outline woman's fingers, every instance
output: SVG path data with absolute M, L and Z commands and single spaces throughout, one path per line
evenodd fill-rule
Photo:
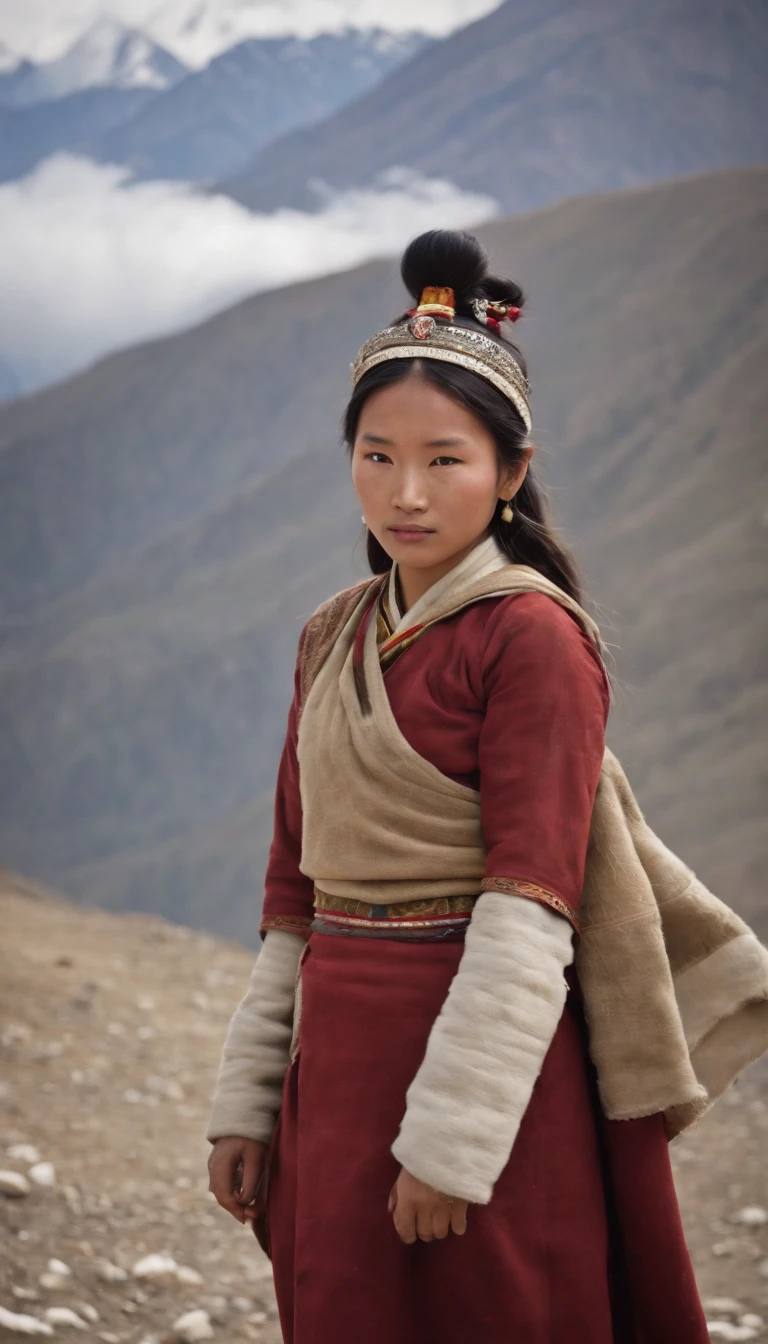
M 264 1153 L 263 1149 L 253 1144 L 249 1144 L 242 1154 L 242 1177 L 239 1198 L 242 1205 L 249 1205 L 255 1197 L 257 1188 L 263 1167 Z
M 402 1241 L 409 1245 L 418 1240 L 428 1242 L 445 1239 L 450 1231 L 462 1236 L 466 1232 L 468 1202 L 457 1197 L 451 1198 L 413 1176 L 405 1169 L 401 1168 L 399 1175 L 389 1194 L 387 1211 L 392 1214 L 395 1228 Z
M 397 1203 L 393 1215 L 393 1220 L 395 1228 L 402 1241 L 410 1245 L 417 1240 L 416 1219 L 416 1208 L 412 1201 L 405 1199 L 398 1193 Z
M 264 1163 L 267 1145 L 253 1139 L 233 1137 L 223 1137 L 215 1141 L 208 1160 L 209 1188 L 220 1205 L 241 1223 L 253 1218 L 255 1210 L 246 1208 L 255 1197 Z
M 451 1229 L 451 1209 L 453 1206 L 441 1202 L 434 1210 L 432 1214 L 432 1232 L 435 1239 L 441 1240 L 446 1237 Z
M 433 1223 L 436 1211 L 434 1206 L 427 1202 L 421 1203 L 417 1206 L 416 1217 L 416 1230 L 418 1238 L 423 1241 L 432 1241 L 434 1237 Z
M 218 1152 L 215 1144 L 208 1161 L 209 1179 L 209 1189 L 221 1206 L 240 1222 L 244 1222 L 243 1209 L 235 1193 L 235 1187 L 238 1183 L 237 1174 L 240 1163 L 240 1154 L 236 1149 L 228 1148 Z

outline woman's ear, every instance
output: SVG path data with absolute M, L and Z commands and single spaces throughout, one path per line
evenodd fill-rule
M 535 450 L 535 445 L 528 445 L 522 450 L 521 457 L 514 468 L 505 468 L 499 488 L 499 493 L 508 496 L 511 491 L 517 491 L 522 484 L 526 474 L 530 460 Z

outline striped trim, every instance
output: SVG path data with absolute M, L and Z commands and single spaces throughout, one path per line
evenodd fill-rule
M 312 916 L 274 914 L 263 917 L 260 924 L 260 934 L 264 935 L 269 929 L 278 929 L 300 934 L 308 938 Z
M 581 933 L 579 922 L 573 910 L 558 896 L 540 885 L 503 876 L 488 876 L 481 882 L 481 891 L 499 891 L 537 901 L 550 907 L 565 917 L 577 933 Z
M 393 918 L 380 920 L 368 918 L 357 918 L 346 915 L 335 915 L 324 912 L 319 918 L 323 923 L 342 926 L 387 929 L 396 928 L 417 928 L 426 927 L 455 926 L 462 923 L 469 923 L 472 915 L 444 916 L 418 920 L 414 919 Z

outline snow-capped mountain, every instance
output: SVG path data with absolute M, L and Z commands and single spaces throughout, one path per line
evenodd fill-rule
M 66 149 L 106 163 L 127 165 L 135 177 L 192 181 L 215 180 L 237 173 L 260 147 L 276 136 L 325 117 L 368 90 L 431 41 L 418 33 L 398 34 L 350 29 L 309 39 L 249 39 L 211 61 L 203 71 L 192 71 L 168 90 L 151 86 L 144 66 L 81 61 L 79 72 L 101 81 L 111 75 L 112 81 L 27 105 L 3 105 L 3 80 L 0 76 L 0 183 L 26 176 L 42 159 Z M 21 82 L 30 93 L 34 68 L 28 64 L 4 85 L 18 96 Z
M 215 180 L 241 168 L 256 150 L 279 135 L 324 118 L 367 91 L 431 42 L 421 33 L 393 34 L 377 30 L 368 33 L 352 29 L 321 35 L 306 41 L 297 38 L 249 39 L 211 61 L 204 71 L 194 72 L 169 91 L 154 98 L 127 121 L 90 143 L 86 152 L 103 162 L 127 164 L 136 177 L 192 181 Z
M 306 40 L 323 33 L 338 32 L 350 26 L 363 29 L 384 27 L 395 34 L 418 29 L 434 37 L 442 37 L 497 7 L 499 0 L 421 0 L 417 8 L 410 0 L 278 0 L 162 0 L 65 0 L 2 0 L 0 7 L 0 37 L 18 61 L 25 57 L 38 65 L 58 57 L 100 16 L 108 16 L 146 34 L 154 43 L 173 53 L 185 66 L 201 69 L 215 56 L 249 38 L 297 36 Z
M 186 67 L 167 50 L 142 33 L 113 18 L 105 16 L 100 18 L 59 58 L 39 65 L 27 61 L 2 74 L 3 53 L 0 49 L 0 104 L 21 109 L 46 100 L 58 99 L 89 88 L 142 89 L 157 92 L 168 90 L 187 73 Z

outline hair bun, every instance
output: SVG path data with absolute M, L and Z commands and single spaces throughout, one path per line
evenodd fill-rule
M 510 279 L 487 274 L 480 281 L 478 297 L 501 303 L 522 309 L 525 303 L 525 295 L 520 286 Z
M 483 281 L 488 269 L 488 256 L 485 249 L 476 237 L 463 231 L 436 229 L 424 233 L 411 240 L 403 254 L 401 264 L 401 275 L 408 292 L 418 302 L 425 286 L 449 287 L 454 290 L 457 306 L 469 297 L 480 296 L 483 292 Z

